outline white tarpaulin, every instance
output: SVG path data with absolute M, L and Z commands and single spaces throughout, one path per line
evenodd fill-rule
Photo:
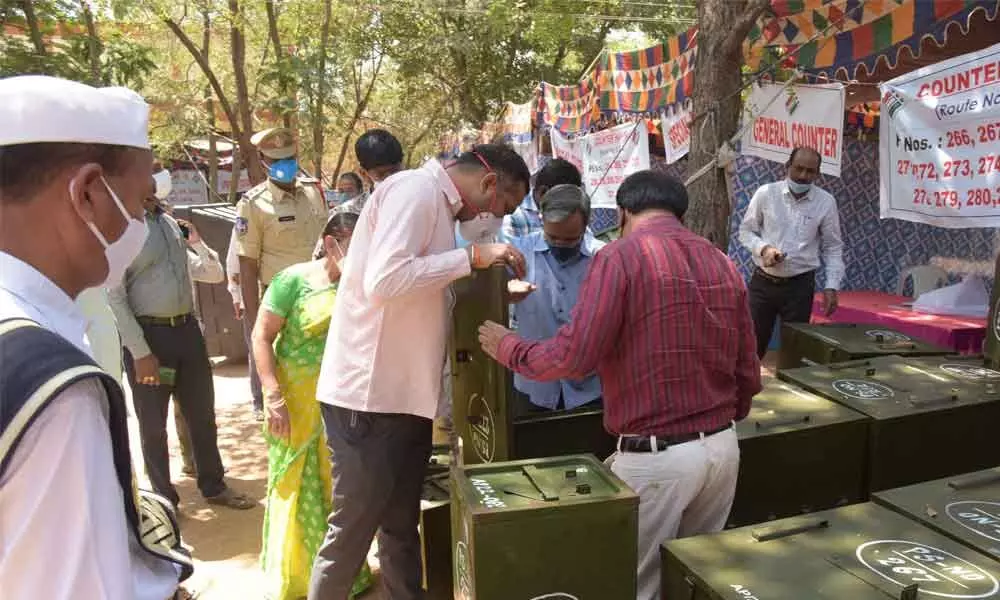
M 880 151 L 880 214 L 882 218 L 893 218 L 951 228 L 1000 227 L 1000 49 L 999 45 L 932 65 L 881 84 Z
M 570 139 L 564 136 L 557 130 L 553 128 L 550 133 L 553 156 L 567 161 L 574 165 L 582 174 L 583 171 L 583 163 L 582 150 L 579 138 Z
M 581 143 L 583 158 L 583 178 L 586 191 L 590 196 L 592 207 L 616 208 L 616 193 L 621 183 L 630 175 L 636 172 L 649 169 L 650 163 L 648 136 L 644 122 L 628 123 L 583 137 Z
M 796 85 L 785 88 L 781 84 L 768 84 L 752 88 L 745 110 L 747 114 L 756 117 L 751 125 L 744 130 L 741 145 L 742 153 L 784 164 L 795 147 L 810 147 L 816 149 L 822 157 L 821 173 L 839 177 L 842 163 L 843 131 L 845 104 L 845 92 L 842 84 Z
M 690 140 L 690 128 L 691 112 L 689 106 L 662 117 L 661 122 L 663 132 L 665 152 L 665 160 L 667 164 L 671 164 L 682 158 L 688 153 Z

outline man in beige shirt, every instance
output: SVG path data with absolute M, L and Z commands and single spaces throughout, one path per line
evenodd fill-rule
M 258 149 L 265 167 L 268 171 L 268 180 L 249 190 L 237 206 L 236 232 L 240 279 L 246 319 L 251 323 L 255 322 L 261 292 L 278 272 L 294 264 L 310 260 L 314 246 L 325 225 L 328 211 L 317 180 L 298 177 L 295 135 L 288 129 L 276 128 L 262 131 L 254 135 L 251 140 Z

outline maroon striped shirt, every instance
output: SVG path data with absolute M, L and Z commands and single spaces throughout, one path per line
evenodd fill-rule
M 596 370 L 603 385 L 605 429 L 614 434 L 670 436 L 715 430 L 748 414 L 751 398 L 761 390 L 760 368 L 745 283 L 730 260 L 703 237 L 694 234 L 671 215 L 658 215 L 638 224 L 631 234 L 596 253 L 569 322 L 547 341 L 530 341 L 511 334 L 501 340 L 498 355 L 501 363 L 528 378 L 541 381 L 583 377 Z

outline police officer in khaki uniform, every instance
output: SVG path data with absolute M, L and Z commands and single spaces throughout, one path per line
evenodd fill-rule
M 256 320 L 261 292 L 278 272 L 294 264 L 311 260 L 313 248 L 325 225 L 328 211 L 317 179 L 297 177 L 296 142 L 293 132 L 285 128 L 274 128 L 258 132 L 250 140 L 259 150 L 264 167 L 268 170 L 268 180 L 249 190 L 238 204 L 236 227 L 242 294 L 245 307 L 245 317 L 252 325 Z

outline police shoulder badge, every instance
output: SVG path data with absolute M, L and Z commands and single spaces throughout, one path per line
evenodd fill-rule
M 248 222 L 246 218 L 242 217 L 237 217 L 235 224 L 236 231 L 238 235 L 245 235 L 248 231 Z

